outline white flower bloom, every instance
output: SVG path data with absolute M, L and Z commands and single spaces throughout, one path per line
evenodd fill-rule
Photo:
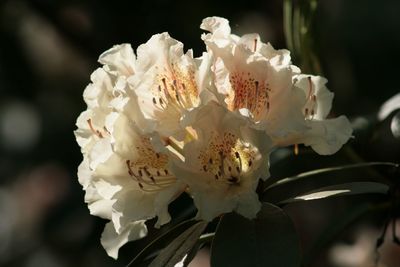
M 278 146 L 304 143 L 303 144 L 311 146 L 317 153 L 325 155 L 335 153 L 350 138 L 352 131 L 350 124 L 344 116 L 335 119 L 325 120 L 330 110 L 333 94 L 329 92 L 325 86 L 326 80 L 317 76 L 307 76 L 299 74 L 300 69 L 291 64 L 289 51 L 285 50 L 276 50 L 269 44 L 263 44 L 257 34 L 250 34 L 239 37 L 230 33 L 230 29 L 227 19 L 213 17 L 204 19 L 201 28 L 211 32 L 202 36 L 212 56 L 215 88 L 220 102 L 232 111 L 239 111 L 242 115 L 250 118 L 253 122 L 253 127 L 265 131 Z
M 137 50 L 137 55 L 136 75 L 132 76 L 129 80 L 130 85 L 137 96 L 137 103 L 144 118 L 136 118 L 139 127 L 146 132 L 156 131 L 163 136 L 173 136 L 179 139 L 184 139 L 185 132 L 180 125 L 180 120 L 184 113 L 200 104 L 200 96 L 202 89 L 204 77 L 203 65 L 207 65 L 206 57 L 199 59 L 194 59 L 190 49 L 185 55 L 183 52 L 183 44 L 172 38 L 166 33 L 153 35 L 148 42 L 139 46 Z
M 269 176 L 268 167 L 268 157 L 271 144 L 267 136 L 262 132 L 248 127 L 247 119 L 236 115 L 214 102 L 210 103 L 190 113 L 183 123 L 196 131 L 198 138 L 185 145 L 183 151 L 184 161 L 174 160 L 171 168 L 178 178 L 188 185 L 188 191 L 192 196 L 198 209 L 197 218 L 209 221 L 223 213 L 234 211 L 248 218 L 254 218 L 259 210 L 261 205 L 255 190 L 260 178 L 265 179 Z
M 232 34 L 227 19 L 212 17 L 204 20 L 200 27 L 210 32 L 202 36 L 209 50 L 199 58 L 194 58 L 191 50 L 184 53 L 182 44 L 165 33 L 153 35 L 148 42 L 138 47 L 137 58 L 129 44 L 117 45 L 102 54 L 98 61 L 104 66 L 96 70 L 91 76 L 91 82 L 84 91 L 84 99 L 88 108 L 78 118 L 75 134 L 84 158 L 78 170 L 79 181 L 85 191 L 85 199 L 91 214 L 110 220 L 104 230 L 101 241 L 108 254 L 116 259 L 120 247 L 129 241 L 144 237 L 147 233 L 146 220 L 157 217 L 156 228 L 171 220 L 168 211 L 169 204 L 185 190 L 191 195 L 198 210 L 197 218 L 210 221 L 221 214 L 234 211 L 248 218 L 255 218 L 261 206 L 256 190 L 260 178 L 265 180 L 269 175 L 269 154 L 274 147 L 303 143 L 310 146 L 320 154 L 333 154 L 351 137 L 351 126 L 345 117 L 326 119 L 331 108 L 333 94 L 325 87 L 326 79 L 316 76 L 302 75 L 297 67 L 292 65 L 288 50 L 276 50 L 269 44 L 262 43 L 258 34 L 250 34 L 240 37 Z
M 169 156 L 165 153 L 155 151 L 150 140 L 158 136 L 145 135 L 138 129 L 136 125 L 123 114 L 112 112 L 106 118 L 105 126 L 108 130 L 108 136 L 104 136 L 96 141 L 80 166 L 78 174 L 81 183 L 86 191 L 85 200 L 88 204 L 91 214 L 112 220 L 113 231 L 109 229 L 110 225 L 106 227 L 103 240 L 108 246 L 104 246 L 110 256 L 115 257 L 119 247 L 129 240 L 142 237 L 146 231 L 143 221 L 151 218 L 158 217 L 156 228 L 170 221 L 168 210 L 168 204 L 184 191 L 185 186 L 179 181 L 175 177 L 168 168 Z M 116 237 L 113 242 L 112 237 Z
M 136 59 L 130 45 L 119 45 L 112 48 L 101 55 L 99 61 L 105 66 L 96 70 L 91 77 L 92 83 L 85 89 L 84 96 L 88 109 L 81 114 L 77 121 L 78 128 L 75 133 L 78 143 L 81 147 L 84 159 L 78 170 L 79 181 L 85 190 L 85 201 L 88 205 L 91 214 L 110 220 L 105 229 L 102 238 L 102 243 L 108 254 L 113 257 L 117 257 L 119 247 L 131 240 L 142 238 L 148 232 L 144 221 L 158 216 L 156 228 L 170 221 L 168 210 L 169 203 L 182 193 L 185 187 L 168 169 L 169 157 L 166 150 L 154 149 L 152 143 L 162 143 L 153 139 L 159 138 L 157 134 L 145 134 L 136 125 L 136 116 L 130 114 L 126 111 L 139 111 L 135 94 L 128 86 L 127 79 L 136 75 Z

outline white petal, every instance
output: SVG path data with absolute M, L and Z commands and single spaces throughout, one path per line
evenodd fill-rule
M 118 254 L 119 248 L 125 244 L 130 241 L 140 239 L 146 236 L 148 231 L 144 221 L 137 221 L 129 224 L 118 234 L 115 230 L 112 222 L 107 223 L 104 229 L 103 233 L 101 237 L 101 243 L 109 256 L 115 259 L 118 259 Z
M 228 37 L 231 31 L 228 20 L 224 18 L 213 16 L 215 17 L 210 17 L 203 19 L 203 20 L 200 26 L 201 29 L 211 32 L 215 36 L 219 38 L 224 37 Z
M 333 93 L 329 91 L 325 85 L 328 80 L 320 76 L 306 75 L 302 74 L 295 77 L 296 81 L 295 86 L 299 88 L 303 91 L 304 99 L 305 102 L 310 101 L 308 98 L 312 95 L 316 95 L 316 101 L 314 109 L 314 114 L 313 119 L 320 120 L 325 119 L 329 113 L 331 109 L 334 95 Z
M 135 66 L 135 56 L 130 44 L 123 44 L 119 45 L 115 45 L 110 49 L 101 54 L 99 58 L 99 62 L 105 65 L 105 69 L 111 73 L 116 74 L 123 75 L 127 77 L 134 74 Z
M 349 121 L 345 116 L 341 116 L 336 118 L 322 121 L 310 121 L 311 130 L 308 132 L 304 138 L 304 144 L 312 147 L 314 151 L 321 155 L 330 155 L 336 153 L 349 139 L 352 135 L 353 130 Z

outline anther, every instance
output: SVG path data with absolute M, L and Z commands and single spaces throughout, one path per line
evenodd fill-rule
M 256 37 L 254 40 L 253 52 L 256 52 L 257 46 L 257 41 L 258 41 Z
M 104 138 L 103 137 L 102 133 L 98 130 L 95 130 L 92 124 L 92 122 L 90 118 L 87 120 L 87 122 L 91 131 L 100 138 Z
M 108 134 L 110 135 L 110 133 L 106 127 L 107 126 L 103 126 L 104 131 Z
M 307 79 L 308 79 L 309 87 L 308 97 L 306 98 L 310 99 L 311 98 L 312 90 L 312 83 L 311 76 L 308 76 Z
M 130 164 L 130 160 L 126 160 L 126 164 L 128 169 L 128 173 L 130 176 L 134 176 L 134 174 L 131 168 Z
M 312 95 L 312 101 L 315 102 L 316 102 L 316 95 L 314 95 L 316 94 Z
M 233 183 L 237 183 L 239 179 L 237 177 L 233 176 L 232 176 L 226 180 L 229 180 L 227 181 Z
M 165 89 L 169 89 L 167 88 L 166 79 L 164 78 L 162 78 L 162 82 L 164 86 Z

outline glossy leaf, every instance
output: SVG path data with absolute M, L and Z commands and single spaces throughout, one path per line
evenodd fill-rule
M 177 263 L 183 259 L 185 255 L 189 253 L 198 241 L 198 240 L 208 223 L 203 221 L 200 221 L 193 225 L 187 229 L 175 239 L 166 247 L 162 250 L 159 254 L 151 263 L 148 267 L 157 267 L 161 266 L 166 267 L 174 267 L 176 263 Z
M 305 201 L 323 199 L 331 197 L 335 197 L 339 196 L 372 193 L 386 194 L 389 190 L 389 186 L 385 184 L 373 182 L 355 182 L 351 183 L 347 183 L 324 187 L 310 192 L 305 193 L 283 201 L 280 203 L 291 203 L 301 201 Z
M 366 163 L 361 163 L 345 165 L 333 167 L 323 168 L 305 172 L 289 177 L 282 179 L 279 180 L 269 186 L 265 189 L 265 191 L 269 189 L 295 181 L 313 176 L 332 172 L 346 170 L 348 169 L 361 168 L 377 166 L 385 166 L 394 168 L 398 168 L 399 164 L 394 163 L 390 162 L 364 162 Z
M 218 226 L 211 249 L 211 267 L 225 266 L 236 267 L 245 267 L 250 266 L 259 267 L 263 266 L 274 267 L 296 267 L 300 266 L 300 254 L 299 241 L 293 224 L 288 216 L 280 208 L 268 203 L 264 203 L 256 219 L 250 220 L 235 213 L 226 214 L 221 220 Z
M 126 267 L 133 266 L 146 266 L 149 264 L 143 265 L 143 263 L 154 254 L 154 252 L 158 251 L 165 247 L 184 231 L 196 223 L 194 220 L 189 220 L 182 222 L 172 228 L 163 234 L 162 234 L 157 237 L 152 241 L 139 253 L 136 256 Z

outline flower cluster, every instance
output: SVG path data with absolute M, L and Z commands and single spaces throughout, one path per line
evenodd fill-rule
M 255 191 L 260 179 L 266 179 L 269 175 L 269 154 L 275 147 L 303 144 L 323 155 L 335 153 L 350 138 L 352 131 L 346 116 L 326 120 L 334 96 L 325 86 L 327 81 L 323 77 L 302 74 L 299 68 L 293 65 L 288 50 L 276 50 L 268 43 L 263 43 L 257 34 L 248 34 L 241 37 L 231 33 L 228 21 L 223 18 L 211 17 L 203 20 L 201 28 L 208 32 L 201 35 L 207 49 L 200 58 L 194 58 L 191 49 L 184 53 L 182 44 L 165 33 L 153 35 L 148 42 L 139 46 L 135 54 L 129 44 L 117 45 L 102 54 L 98 60 L 103 66 L 94 72 L 83 96 L 88 108 L 78 117 L 75 135 L 84 157 L 78 171 L 79 180 L 85 191 L 85 200 L 88 204 L 91 214 L 110 220 L 104 230 L 101 241 L 108 254 L 114 258 L 118 257 L 118 249 L 126 242 L 144 237 L 148 232 L 144 221 L 157 217 L 157 228 L 170 221 L 168 205 L 181 194 L 185 192 L 191 195 L 198 210 L 197 218 L 208 221 L 224 213 L 234 211 L 248 218 L 254 218 L 262 206 Z

